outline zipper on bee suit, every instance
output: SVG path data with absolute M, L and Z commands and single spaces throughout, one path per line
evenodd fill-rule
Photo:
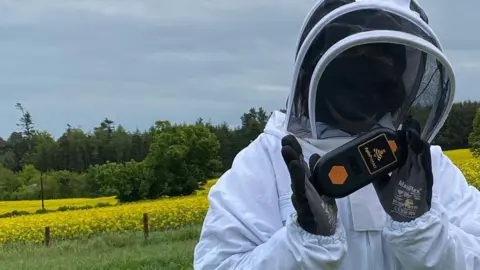
M 367 242 L 367 252 L 368 260 L 369 270 L 375 270 L 375 261 L 373 257 L 371 244 L 370 241 L 370 235 L 368 231 L 366 232 Z

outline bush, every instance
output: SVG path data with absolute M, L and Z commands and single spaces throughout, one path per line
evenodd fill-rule
M 29 215 L 31 213 L 24 211 L 20 211 L 14 210 L 14 211 L 6 213 L 0 215 L 0 218 L 12 217 L 25 215 Z
M 215 173 L 221 166 L 219 155 L 220 144 L 217 138 L 205 125 L 200 123 L 193 125 L 172 125 L 167 121 L 156 123 L 157 132 L 150 147 L 150 151 L 145 161 L 146 166 L 151 170 L 152 181 L 147 195 L 149 199 L 154 199 L 164 195 L 169 196 L 173 196 L 190 195 L 200 188 L 200 184 L 205 184 L 208 179 L 213 177 Z
M 14 199 L 12 195 L 16 190 L 22 186 L 22 184 L 16 175 L 10 170 L 6 168 L 1 164 L 0 165 L 0 200 L 10 200 Z
M 143 162 L 130 161 L 123 164 L 121 163 L 108 163 L 101 165 L 97 165 L 89 169 L 88 174 L 91 178 L 94 185 L 99 187 L 99 190 L 102 196 L 106 196 L 115 195 L 120 202 L 131 202 L 145 199 L 148 192 L 149 182 L 149 170 L 145 166 Z
M 0 165 L 0 200 L 37 200 L 41 199 L 41 183 L 43 180 L 43 191 L 44 199 L 57 199 L 77 197 L 89 197 L 90 194 L 87 191 L 87 187 L 88 183 L 85 178 L 86 175 L 64 170 L 41 173 L 31 165 L 27 164 L 21 171 L 16 174 Z

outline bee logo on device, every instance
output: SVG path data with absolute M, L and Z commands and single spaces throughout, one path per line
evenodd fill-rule
M 358 146 L 358 150 L 370 174 L 374 174 L 385 169 L 398 161 L 391 146 L 391 143 L 384 134 L 382 134 Z
M 385 149 L 379 150 L 381 149 L 376 149 L 375 147 L 374 152 L 374 154 L 377 160 L 377 161 L 381 161 L 381 160 L 383 156 L 383 155 L 386 151 Z

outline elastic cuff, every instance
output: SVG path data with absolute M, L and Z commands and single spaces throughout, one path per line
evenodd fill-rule
M 407 232 L 415 230 L 424 229 L 432 225 L 437 223 L 441 223 L 442 217 L 444 213 L 441 208 L 437 201 L 435 196 L 432 201 L 431 209 L 425 213 L 421 216 L 411 221 L 407 222 L 402 222 L 394 221 L 388 214 L 387 216 L 385 230 L 390 234 L 403 234 Z
M 339 219 L 337 223 L 335 234 L 329 236 L 325 236 L 312 234 L 306 231 L 300 227 L 297 221 L 297 214 L 293 212 L 289 217 L 288 225 L 290 229 L 298 233 L 302 242 L 307 243 L 307 242 L 311 243 L 315 242 L 316 244 L 325 245 L 337 244 L 339 242 L 345 243 L 346 239 L 346 235 L 345 230 Z

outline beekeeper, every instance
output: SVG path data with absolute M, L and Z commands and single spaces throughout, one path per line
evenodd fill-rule
M 414 0 L 325 0 L 317 3 L 304 22 L 298 42 L 292 87 L 286 115 L 276 110 L 271 116 L 263 133 L 236 156 L 231 169 L 224 174 L 212 188 L 208 196 L 210 205 L 194 255 L 194 269 L 251 269 L 266 270 L 283 269 L 399 270 L 403 269 L 480 270 L 480 192 L 468 185 L 463 174 L 442 152 L 441 147 L 429 145 L 444 123 L 453 103 L 455 80 L 451 65 L 443 53 L 439 40 L 428 24 L 427 16 Z M 385 127 L 397 130 L 411 114 L 421 124 L 421 132 L 409 132 L 406 140 L 408 147 L 406 162 L 386 179 L 368 185 L 344 198 L 336 199 L 325 197 L 315 184 L 314 164 L 323 155 L 363 133 L 378 127 Z

